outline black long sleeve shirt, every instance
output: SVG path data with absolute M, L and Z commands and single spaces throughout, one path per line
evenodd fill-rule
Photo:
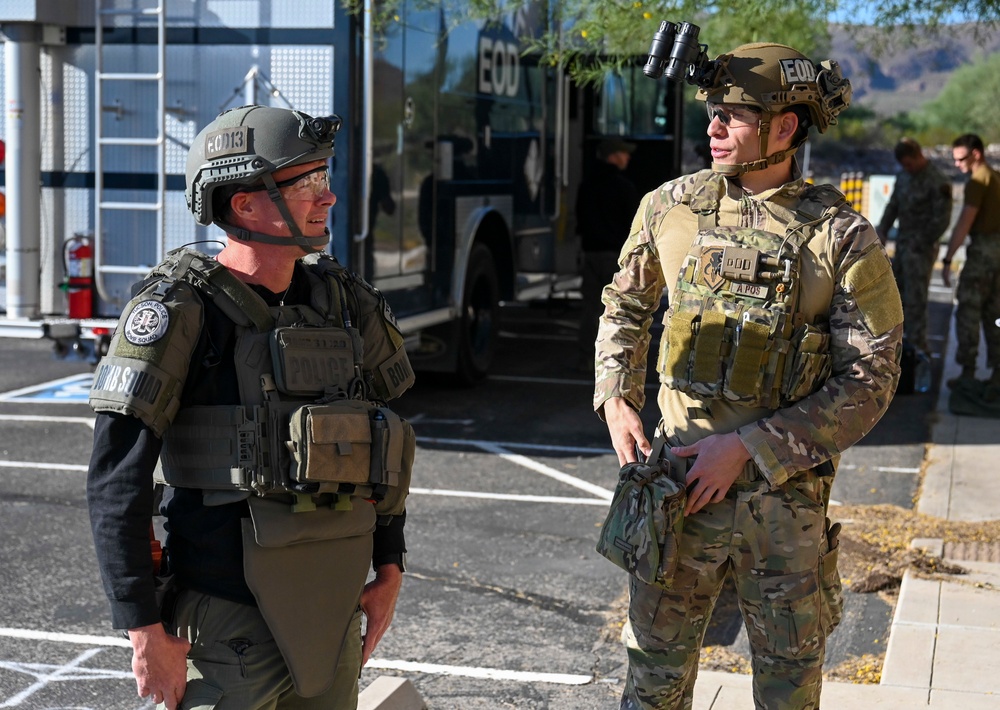
M 93 449 L 87 483 L 87 495 L 98 562 L 111 607 L 113 627 L 125 630 L 158 622 L 161 616 L 155 600 L 155 583 L 150 553 L 150 523 L 155 504 L 152 476 L 163 443 L 139 418 L 103 412 L 97 416 Z M 256 603 L 243 577 L 242 519 L 250 515 L 246 501 L 214 506 L 204 506 L 200 489 L 171 488 L 163 501 L 160 511 L 166 516 L 167 548 L 172 572 L 181 586 L 244 604 Z M 236 326 L 205 298 L 204 325 L 192 358 L 181 406 L 239 404 L 239 392 L 234 359 Z M 388 525 L 377 525 L 374 535 L 373 565 L 377 566 L 405 551 L 405 515 L 394 517 Z M 291 288 L 284 296 L 285 304 L 308 303 L 307 279 L 298 264 Z M 277 305 L 283 298 L 261 287 L 253 287 L 271 305 Z

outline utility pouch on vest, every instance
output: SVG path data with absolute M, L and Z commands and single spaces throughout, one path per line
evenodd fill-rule
M 372 486 L 375 497 L 379 500 L 377 513 L 381 515 L 401 514 L 405 498 L 408 493 L 415 447 L 415 436 L 411 426 L 388 408 L 357 400 L 336 400 L 327 404 L 310 404 L 295 409 L 290 415 L 288 449 L 291 453 L 291 478 L 294 483 L 305 484 L 343 483 Z
M 789 367 L 785 369 L 785 379 L 782 389 L 785 402 L 793 402 L 811 394 L 817 385 L 826 381 L 832 370 L 832 359 L 829 353 L 830 335 L 809 324 L 803 324 L 796 329 L 792 337 L 792 346 L 794 354 Z
M 332 388 L 346 392 L 354 374 L 354 353 L 351 337 L 346 329 L 330 327 L 325 328 L 279 327 L 271 333 L 271 346 L 275 383 L 280 392 L 287 395 L 298 396 L 320 395 Z
M 679 559 L 679 543 L 683 525 L 683 512 L 686 501 L 686 490 L 683 482 L 686 471 L 686 462 L 671 455 L 669 459 L 662 459 L 665 441 L 658 432 L 648 461 L 629 463 L 621 468 L 615 493 L 596 547 L 597 551 L 610 561 L 644 582 L 669 587 L 676 572 Z
M 374 506 L 355 497 L 350 511 L 321 506 L 310 512 L 295 513 L 285 502 L 255 497 L 249 499 L 251 518 L 243 520 L 244 571 L 247 583 L 287 665 L 297 693 L 305 697 L 314 697 L 326 691 L 333 683 L 340 655 L 364 586 L 371 561 L 372 535 L 376 520 Z

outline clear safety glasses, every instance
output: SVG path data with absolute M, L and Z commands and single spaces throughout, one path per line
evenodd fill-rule
M 718 118 L 722 124 L 728 127 L 735 126 L 755 126 L 760 120 L 760 114 L 749 107 L 706 102 L 706 108 L 710 123 L 714 118 Z
M 285 190 L 284 195 L 286 199 L 305 200 L 312 200 L 324 195 L 330 188 L 330 175 L 328 167 L 324 166 L 310 171 L 304 174 L 275 183 L 277 187 Z
M 330 175 L 328 166 L 321 166 L 300 175 L 275 183 L 276 187 L 283 190 L 282 194 L 286 199 L 295 200 L 313 200 L 324 195 L 330 186 Z M 260 185 L 241 190 L 247 192 L 263 191 L 268 188 L 264 185 Z

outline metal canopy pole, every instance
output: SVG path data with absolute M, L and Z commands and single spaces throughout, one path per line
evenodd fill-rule
M 37 318 L 40 314 L 40 188 L 41 180 L 40 161 L 40 62 L 41 26 L 34 24 L 17 22 L 3 25 L 7 108 L 5 120 L 6 153 L 7 303 L 7 316 L 13 318 Z

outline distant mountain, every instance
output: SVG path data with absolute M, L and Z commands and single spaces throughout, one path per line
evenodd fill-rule
M 867 107 L 884 116 L 906 111 L 913 111 L 937 97 L 951 75 L 958 67 L 974 62 L 977 57 L 1000 51 L 1000 31 L 986 33 L 980 28 L 982 36 L 977 39 L 975 24 L 951 25 L 934 35 L 922 30 L 915 41 L 909 41 L 899 32 L 878 31 L 871 28 L 853 28 L 843 25 L 831 25 L 832 48 L 829 56 L 838 61 L 853 87 L 853 103 Z M 873 47 L 881 47 L 881 52 L 872 51 Z

